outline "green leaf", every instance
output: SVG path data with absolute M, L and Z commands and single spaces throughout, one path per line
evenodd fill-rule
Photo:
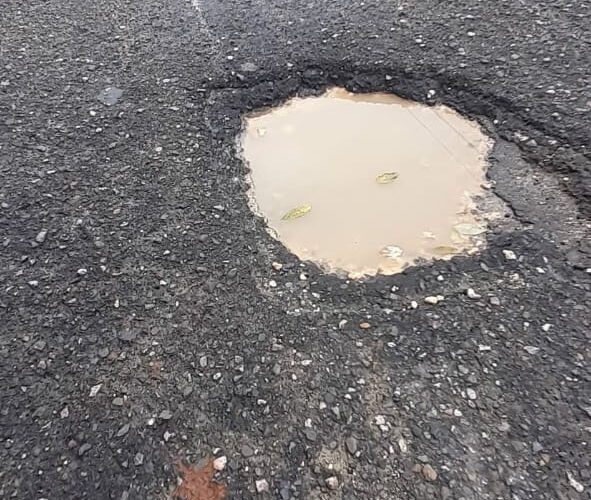
M 397 179 L 399 174 L 396 172 L 386 172 L 381 174 L 376 177 L 376 181 L 380 184 L 388 184 L 392 182 L 396 179 Z
M 302 217 L 310 212 L 313 208 L 309 205 L 302 205 L 292 209 L 283 215 L 282 220 L 286 221 L 291 220 Z

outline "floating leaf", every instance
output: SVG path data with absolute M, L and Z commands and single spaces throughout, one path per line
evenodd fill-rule
M 442 245 L 434 248 L 433 251 L 436 255 L 444 256 L 454 254 L 458 252 L 458 248 L 451 246 Z
M 380 184 L 387 184 L 392 182 L 399 177 L 397 172 L 386 172 L 381 174 L 376 177 L 376 181 Z
M 481 234 L 486 231 L 486 227 L 481 225 L 466 223 L 461 223 L 454 226 L 454 228 L 459 234 L 467 236 L 473 236 Z
M 399 247 L 392 245 L 390 245 L 385 247 L 381 250 L 381 254 L 388 258 L 392 259 L 396 259 L 403 255 L 403 250 Z
M 312 207 L 309 205 L 302 205 L 289 211 L 283 215 L 282 220 L 286 221 L 291 220 L 302 217 L 311 211 Z

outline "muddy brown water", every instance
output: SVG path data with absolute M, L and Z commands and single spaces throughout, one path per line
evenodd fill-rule
M 447 259 L 459 253 L 476 251 L 482 244 L 488 215 L 479 211 L 477 200 L 484 192 L 487 155 L 492 143 L 476 123 L 443 106 L 429 107 L 388 94 L 353 94 L 341 89 L 333 89 L 318 97 L 293 99 L 283 106 L 247 117 L 241 141 L 243 155 L 250 168 L 250 205 L 255 212 L 265 218 L 271 233 L 301 259 L 314 261 L 329 271 L 345 271 L 350 277 L 398 272 L 420 259 Z

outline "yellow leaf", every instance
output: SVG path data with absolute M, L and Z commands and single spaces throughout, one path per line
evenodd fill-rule
M 396 172 L 386 172 L 381 174 L 376 177 L 376 181 L 380 184 L 387 184 L 392 182 L 398 177 L 398 173 Z
M 458 252 L 457 248 L 452 246 L 448 246 L 442 245 L 443 246 L 438 246 L 433 249 L 434 253 L 437 255 L 443 256 L 450 255 L 454 254 Z
M 309 205 L 301 205 L 301 206 L 294 208 L 283 215 L 282 220 L 286 221 L 291 220 L 302 217 L 311 211 L 312 207 Z

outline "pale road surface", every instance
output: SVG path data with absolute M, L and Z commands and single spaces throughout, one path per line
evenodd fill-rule
M 590 252 L 591 176 L 590 2 L 564 1 L 232 0 L 98 0 L 2 0 L 0 18 L 0 499 L 165 499 L 176 484 L 174 464 L 180 457 L 193 464 L 211 455 L 228 457 L 220 477 L 232 499 L 584 500 L 591 496 Z M 514 215 L 493 228 L 482 254 L 412 268 L 399 275 L 351 283 L 300 261 L 269 235 L 247 206 L 245 168 L 235 151 L 243 114 L 300 95 L 316 94 L 334 84 L 356 91 L 388 91 L 424 102 L 444 103 L 480 121 L 496 140 L 489 176 Z M 423 301 L 435 294 L 446 298 L 434 306 Z

